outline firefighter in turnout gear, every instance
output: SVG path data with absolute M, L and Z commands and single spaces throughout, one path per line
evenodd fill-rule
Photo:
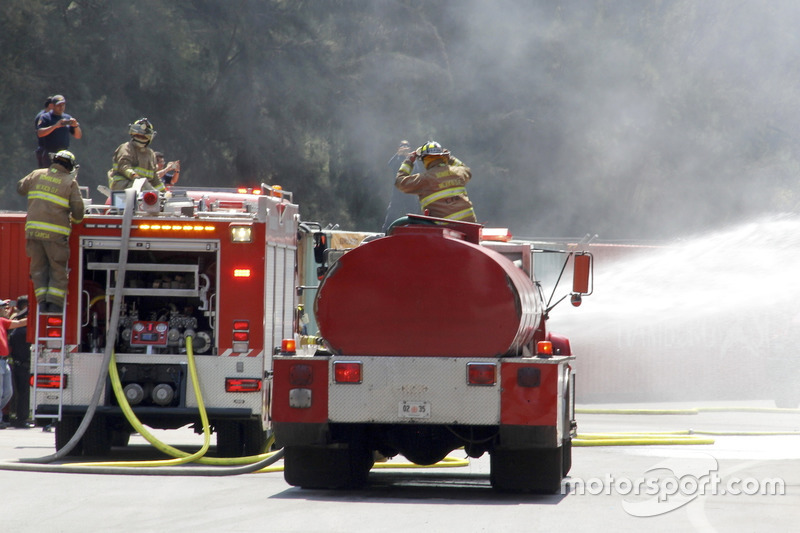
M 35 170 L 18 182 L 17 193 L 27 196 L 26 240 L 26 251 L 30 259 L 30 274 L 39 308 L 43 312 L 62 312 L 67 289 L 67 264 L 70 253 L 68 242 L 72 223 L 83 221 L 84 205 L 76 178 L 78 167 L 73 154 L 65 149 L 52 156 L 53 163 L 49 168 Z
M 477 222 L 473 206 L 467 195 L 466 184 L 471 178 L 471 170 L 438 143 L 431 141 L 409 154 L 398 170 L 394 185 L 402 192 L 418 195 L 422 211 L 430 216 L 468 222 Z M 418 174 L 411 174 L 414 162 L 420 157 L 426 170 Z
M 109 186 L 111 190 L 122 190 L 132 187 L 135 179 L 142 177 L 147 179 L 142 189 L 147 190 L 154 189 L 161 192 L 166 190 L 164 185 L 157 175 L 156 168 L 156 158 L 155 153 L 149 146 L 156 134 L 153 126 L 147 118 L 141 118 L 129 126 L 131 140 L 120 145 L 114 153 L 112 169 L 108 171 Z

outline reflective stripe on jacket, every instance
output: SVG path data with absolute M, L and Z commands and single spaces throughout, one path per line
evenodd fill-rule
M 162 181 L 156 175 L 156 160 L 154 151 L 148 147 L 138 148 L 133 141 L 129 141 L 117 147 L 112 160 L 112 167 L 108 172 L 109 187 L 113 190 L 123 190 L 131 185 L 135 175 L 146 178 L 149 185 L 145 187 L 162 191 L 166 189 Z
M 455 220 L 473 222 L 477 221 L 472 204 L 468 197 L 465 185 L 471 178 L 471 170 L 455 158 L 451 157 L 448 165 L 443 163 L 418 174 L 410 174 L 412 164 L 407 158 L 403 163 L 397 173 L 395 185 L 398 189 L 406 193 L 415 194 L 419 197 L 421 207 L 423 211 L 427 210 L 430 216 Z
M 26 238 L 30 239 L 45 240 L 54 240 L 69 236 L 71 231 L 71 220 L 78 223 L 83 219 L 84 211 L 84 205 L 74 173 L 67 173 L 65 168 L 57 163 L 46 169 L 37 169 L 18 182 L 17 189 L 18 193 L 27 196 Z

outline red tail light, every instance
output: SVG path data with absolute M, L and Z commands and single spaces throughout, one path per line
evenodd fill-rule
M 251 269 L 247 268 L 236 268 L 233 272 L 233 276 L 236 278 L 250 278 L 251 276 Z
M 36 376 L 36 387 L 42 389 L 58 389 L 60 388 L 67 389 L 68 375 L 63 375 L 63 387 L 60 375 L 40 374 Z M 34 376 L 31 375 L 29 381 L 31 387 L 34 387 Z
M 468 363 L 467 366 L 468 380 L 468 384 L 473 385 L 494 385 L 496 382 L 496 365 L 491 363 Z
M 233 334 L 233 340 L 237 342 L 247 342 L 249 339 L 249 332 L 243 331 L 234 331 Z
M 517 383 L 520 387 L 533 388 L 540 386 L 541 378 L 541 373 L 539 368 L 529 366 L 520 368 L 517 371 Z
M 313 381 L 313 369 L 311 365 L 303 364 L 294 364 L 290 366 L 289 375 L 289 381 L 291 385 L 304 387 L 310 385 Z
M 233 325 L 233 329 L 236 330 L 248 330 L 249 328 L 249 321 L 247 320 L 234 320 Z
M 255 378 L 226 378 L 225 383 L 225 388 L 226 392 L 258 392 L 262 390 L 262 380 Z
M 362 379 L 362 363 L 358 362 L 344 362 L 338 361 L 333 363 L 333 368 L 334 378 L 336 383 L 361 383 Z

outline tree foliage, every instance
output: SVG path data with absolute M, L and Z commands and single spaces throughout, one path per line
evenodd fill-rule
M 800 57 L 795 28 L 800 12 L 793 2 L 749 3 L 676 1 L 474 0 L 207 0 L 112 2 L 105 0 L 5 0 L 0 3 L 0 103 L 5 119 L 0 124 L 0 209 L 25 208 L 13 186 L 35 166 L 32 120 L 47 94 L 65 94 L 68 112 L 80 120 L 85 136 L 71 144 L 81 166 L 79 181 L 93 190 L 105 182 L 114 148 L 127 140 L 127 126 L 140 116 L 152 119 L 158 132 L 153 147 L 182 162 L 183 184 L 203 187 L 274 183 L 294 192 L 304 218 L 370 231 L 379 229 L 394 178 L 386 163 L 402 137 L 417 145 L 437 139 L 474 170 L 469 190 L 480 220 L 528 235 L 563 236 L 597 233 L 606 238 L 654 238 L 695 231 L 770 209 L 796 209 L 798 157 L 795 151 Z

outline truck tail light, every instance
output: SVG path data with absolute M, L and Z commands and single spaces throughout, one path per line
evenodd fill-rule
M 553 346 L 551 341 L 539 341 L 537 344 L 537 355 L 548 356 L 552 356 L 553 352 Z
M 233 338 L 232 349 L 234 352 L 243 353 L 248 352 L 249 348 L 249 320 L 243 320 L 239 319 L 233 321 L 233 327 L 232 340 Z
M 290 366 L 289 375 L 289 383 L 294 386 L 309 386 L 313 381 L 313 369 L 311 365 L 303 364 L 294 364 Z
M 56 374 L 53 375 L 49 374 L 37 374 L 36 388 L 43 389 L 67 389 L 68 375 L 63 375 L 63 383 L 60 375 Z M 34 378 L 31 374 L 29 381 L 31 387 L 34 387 Z
M 362 362 L 349 362 L 337 361 L 333 363 L 333 369 L 334 379 L 336 383 L 345 383 L 356 384 L 362 382 Z
M 496 382 L 496 365 L 489 363 L 467 363 L 467 369 L 468 385 L 494 385 Z
M 45 328 L 45 337 L 56 338 L 62 336 L 63 320 L 61 316 L 55 315 L 46 315 L 44 324 Z
M 260 392 L 262 389 L 262 380 L 255 378 L 226 378 L 225 383 L 225 388 L 226 392 Z
M 247 268 L 235 268 L 233 272 L 233 276 L 236 278 L 250 278 L 251 276 L 251 269 Z
M 517 384 L 521 387 L 532 388 L 539 387 L 541 379 L 540 370 L 539 368 L 529 366 L 520 368 L 517 371 Z

